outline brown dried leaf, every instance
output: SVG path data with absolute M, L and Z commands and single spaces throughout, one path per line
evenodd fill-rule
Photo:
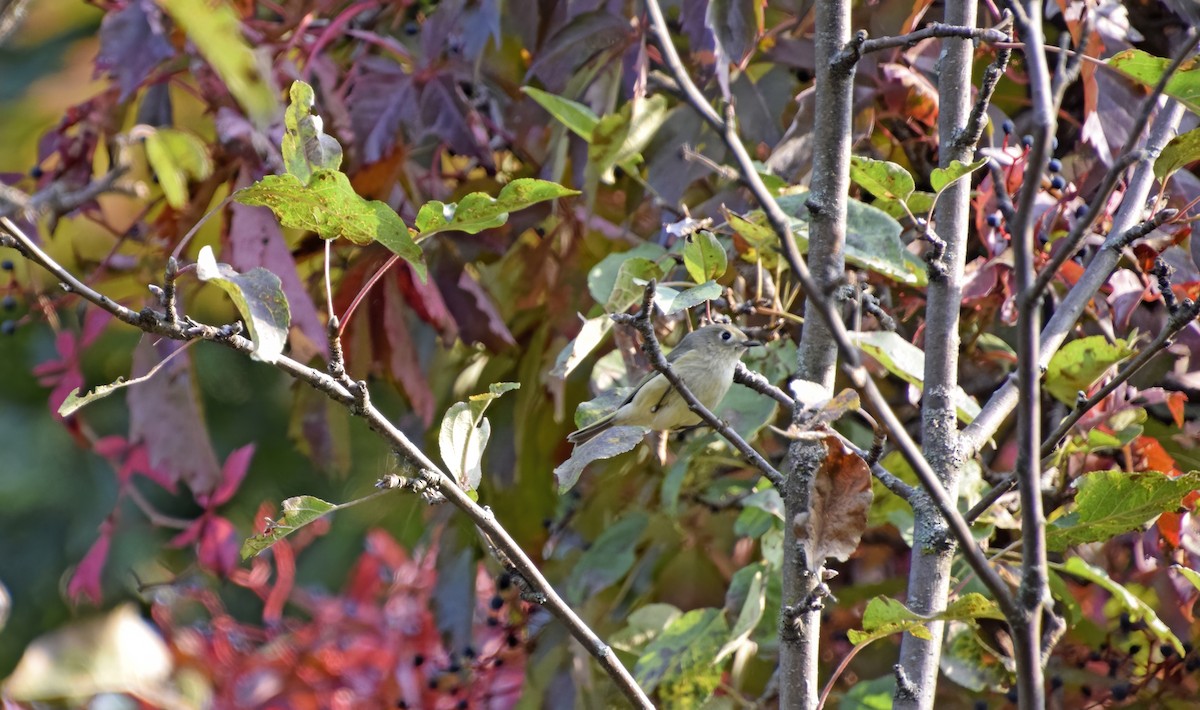
M 825 461 L 814 478 L 810 495 L 809 511 L 796 516 L 794 521 L 796 538 L 805 546 L 809 566 L 823 565 L 828 558 L 844 562 L 857 548 L 867 524 L 867 518 L 872 499 L 870 471 L 864 460 L 854 453 L 847 451 L 837 437 L 832 435 L 822 438 L 827 452 Z

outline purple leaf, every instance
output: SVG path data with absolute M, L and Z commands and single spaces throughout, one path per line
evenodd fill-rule
M 161 11 L 150 0 L 134 0 L 123 9 L 107 14 L 102 21 L 99 33 L 100 41 L 100 50 L 95 62 L 96 73 L 106 73 L 117 80 L 120 90 L 120 101 L 124 101 L 139 88 L 142 82 L 159 63 L 174 56 L 175 52 L 165 35 Z
M 196 389 L 193 385 L 188 354 L 184 353 L 175 357 L 146 382 L 130 386 L 127 398 L 130 415 L 130 442 L 144 444 L 149 453 L 151 465 L 169 475 L 176 481 L 183 480 L 195 494 L 206 494 L 215 490 L 220 479 L 220 467 L 211 446 Z M 152 345 L 152 336 L 146 335 L 134 350 L 132 373 L 135 377 L 145 374 L 162 359 L 181 346 L 174 341 L 162 340 Z
M 380 161 L 394 146 L 402 123 L 413 125 L 419 122 L 420 116 L 417 107 L 417 95 L 410 76 L 395 62 L 378 58 L 368 58 L 361 63 L 361 70 L 349 92 L 346 100 L 362 163 L 368 164 Z

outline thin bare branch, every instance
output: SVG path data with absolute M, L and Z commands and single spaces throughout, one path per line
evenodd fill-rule
M 281 355 L 271 364 L 286 374 L 311 386 L 348 408 L 351 413 L 362 418 L 403 458 L 423 473 L 423 480 L 469 517 L 487 538 L 500 550 L 514 569 L 538 594 L 536 601 L 554 615 L 597 661 L 634 707 L 649 709 L 654 707 L 615 654 L 562 599 L 516 542 L 496 519 L 491 510 L 478 504 L 399 430 L 371 403 L 365 382 L 344 381 Z M 221 344 L 245 355 L 255 351 L 254 342 L 226 329 L 192 322 L 172 323 L 168 316 L 149 309 L 134 311 L 99 293 L 75 277 L 44 252 L 9 219 L 1 222 L 8 234 L 0 234 L 0 245 L 16 249 L 22 256 L 46 269 L 70 291 L 143 331 L 182 341 L 205 340 Z

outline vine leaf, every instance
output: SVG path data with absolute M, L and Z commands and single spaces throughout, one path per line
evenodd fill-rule
M 407 227 L 391 207 L 380 201 L 369 201 L 356 194 L 346 174 L 334 170 L 316 168 L 307 184 L 292 174 L 266 176 L 256 183 L 239 191 L 234 198 L 243 204 L 269 207 L 285 227 L 311 231 L 328 240 L 344 237 L 356 244 L 364 245 L 377 241 L 412 265 L 423 283 L 427 279 L 427 273 L 421 250 L 414 241 Z
M 727 257 L 724 249 L 713 233 L 706 230 L 698 230 L 688 235 L 685 239 L 685 244 L 683 248 L 683 256 L 684 266 L 695 283 L 703 284 L 724 274 L 727 268 Z
M 258 267 L 242 274 L 226 264 L 217 264 L 210 246 L 204 246 L 199 253 L 196 266 L 197 277 L 202 281 L 211 282 L 223 289 L 231 298 L 245 322 L 255 346 L 252 358 L 269 363 L 275 362 L 282 353 L 287 340 L 290 317 L 289 307 L 279 278 L 268 270 Z
M 204 180 L 211 175 L 213 167 L 206 145 L 197 137 L 183 130 L 167 128 L 152 129 L 146 137 L 144 146 L 148 163 L 157 177 L 164 196 L 170 206 L 178 209 L 188 205 L 187 179 Z
M 519 388 L 519 383 L 506 382 L 490 384 L 488 393 L 473 395 L 467 401 L 453 404 L 444 416 L 439 433 L 439 444 L 441 456 L 451 474 L 464 490 L 472 492 L 477 489 L 482 477 L 482 457 L 490 438 L 491 428 L 490 421 L 483 415 L 490 403 L 506 392 Z
M 271 521 L 264 533 L 251 537 L 243 543 L 240 553 L 243 561 L 256 556 L 276 543 L 299 529 L 319 519 L 329 513 L 347 506 L 334 504 L 312 496 L 305 495 L 286 499 L 282 504 L 283 516 L 279 521 Z
M 1140 527 L 1154 520 L 1160 514 L 1178 509 L 1182 498 L 1189 493 L 1200 488 L 1200 470 L 1173 478 L 1158 472 L 1097 471 L 1081 476 L 1073 485 L 1077 490 L 1073 511 L 1055 520 L 1047 528 L 1046 539 L 1049 550 L 1060 551 L 1072 545 L 1107 540 Z
M 306 184 L 311 178 L 315 170 L 323 169 L 336 170 L 340 167 L 343 156 L 342 148 L 336 139 L 324 133 L 322 119 L 311 111 L 315 101 L 313 89 L 305 82 L 296 80 L 290 88 L 290 102 L 285 112 L 285 131 L 282 141 L 282 152 L 286 170 Z
M 459 231 L 470 234 L 503 225 L 508 219 L 509 213 L 541 202 L 580 193 L 553 182 L 531 178 L 521 178 L 506 184 L 495 199 L 484 192 L 470 193 L 456 203 L 428 202 L 420 208 L 415 225 L 421 239 L 443 231 Z

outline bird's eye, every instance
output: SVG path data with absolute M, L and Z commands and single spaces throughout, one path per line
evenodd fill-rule
M 726 331 L 721 334 L 722 341 L 723 340 L 728 341 L 732 337 L 730 332 Z

